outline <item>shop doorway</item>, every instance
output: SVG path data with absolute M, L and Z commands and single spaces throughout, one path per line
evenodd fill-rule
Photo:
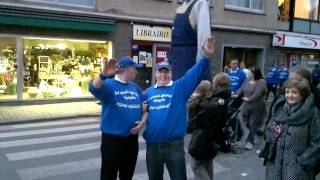
M 260 48 L 242 47 L 235 47 L 225 46 L 223 50 L 223 64 L 221 68 L 221 69 L 225 66 L 227 65 L 228 66 L 230 62 L 230 60 L 237 58 L 239 61 L 239 62 L 243 62 L 245 63 L 247 67 L 254 67 L 254 66 L 258 67 L 262 69 L 264 68 L 263 57 L 264 59 L 264 48 Z
M 135 80 L 142 90 L 146 90 L 149 87 L 155 83 L 155 65 L 159 62 L 168 60 L 169 56 L 170 49 L 170 45 L 168 44 L 155 43 L 150 41 L 132 41 L 132 57 L 135 62 L 141 64 L 143 64 L 143 68 L 137 68 L 138 74 Z

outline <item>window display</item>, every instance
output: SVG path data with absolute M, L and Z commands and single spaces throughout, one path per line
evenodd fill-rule
M 17 68 L 16 61 L 16 38 L 4 37 L 0 37 L 0 99 L 12 99 L 16 98 L 16 89 L 17 85 L 16 68 Z
M 90 96 L 88 89 L 88 84 L 93 77 L 100 72 L 101 62 L 103 58 L 112 58 L 112 42 L 108 41 L 97 41 L 83 40 L 63 39 L 41 38 L 34 38 L 26 37 L 24 40 L 24 65 L 25 69 L 24 74 L 24 91 L 23 98 L 48 98 L 71 97 Z
M 297 18 L 307 19 L 311 20 L 315 20 L 316 21 L 320 19 L 318 19 L 319 13 L 318 15 L 319 4 L 319 0 L 295 0 L 295 7 L 294 16 Z

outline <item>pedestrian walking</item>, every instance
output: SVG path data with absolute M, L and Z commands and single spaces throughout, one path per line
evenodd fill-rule
M 167 62 L 161 62 L 156 65 L 156 77 L 157 83 L 146 90 L 145 95 L 148 102 L 148 113 L 149 115 L 146 127 L 143 135 L 146 141 L 147 147 L 146 157 L 148 174 L 150 180 L 163 180 L 164 164 L 167 167 L 171 180 L 187 180 L 184 146 L 184 137 L 186 133 L 187 123 L 187 109 L 186 104 L 189 98 L 202 79 L 205 71 L 209 68 L 209 57 L 213 55 L 214 49 L 214 42 L 213 38 L 209 38 L 203 47 L 205 56 L 195 65 L 181 78 L 175 81 L 172 81 L 172 73 L 170 64 Z
M 116 60 L 112 60 L 104 64 L 102 71 L 98 77 L 97 77 L 90 83 L 89 88 L 90 92 L 102 103 L 101 122 L 100 128 L 102 132 L 101 143 L 100 147 L 102 160 L 100 178 L 102 180 L 116 180 L 119 173 L 120 180 L 130 180 L 132 179 L 136 163 L 138 151 L 138 135 L 130 133 L 130 130 L 136 127 L 137 121 L 141 121 L 142 109 L 142 101 L 143 103 L 142 93 L 138 85 L 132 82 L 137 74 L 136 68 L 140 66 L 127 56 L 120 58 L 117 63 Z
M 249 70 L 249 75 L 248 79 L 242 86 L 239 90 L 237 96 L 242 98 L 244 103 L 241 112 L 243 120 L 246 126 L 249 130 L 249 133 L 246 140 L 245 150 L 249 150 L 253 149 L 253 146 L 255 142 L 254 139 L 258 129 L 262 126 L 265 121 L 267 113 L 266 110 L 266 103 L 265 98 L 267 89 L 266 82 L 263 78 L 262 74 L 260 69 L 252 67 Z
M 275 103 L 271 111 L 271 117 L 266 127 L 265 136 L 266 134 L 266 144 L 261 154 L 261 156 L 265 158 L 266 172 L 266 180 L 282 180 L 286 179 L 295 180 L 311 180 L 315 179 L 314 170 L 315 165 L 319 163 L 320 155 L 320 130 L 319 111 L 314 105 L 314 99 L 310 92 L 310 86 L 307 80 L 298 76 L 291 77 L 283 84 L 284 95 L 279 98 Z

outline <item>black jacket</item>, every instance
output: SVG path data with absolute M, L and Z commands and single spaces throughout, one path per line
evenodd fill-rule
M 220 98 L 226 99 L 230 98 L 230 91 L 227 89 L 221 89 L 216 90 L 210 98 L 202 98 L 193 101 L 197 101 L 189 107 L 189 125 L 192 130 L 192 137 L 189 146 L 189 153 L 194 157 L 200 160 L 206 160 L 214 158 L 219 148 L 219 146 L 216 141 L 223 138 L 221 135 L 222 130 L 225 126 L 227 118 L 228 112 L 228 107 L 226 102 L 222 107 L 217 103 Z

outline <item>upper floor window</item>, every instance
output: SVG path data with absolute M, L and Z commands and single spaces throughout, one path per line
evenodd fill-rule
M 290 4 L 290 0 L 278 0 L 278 20 L 281 21 L 287 21 L 289 20 Z
M 264 11 L 264 0 L 226 0 L 226 8 L 230 8 L 231 9 L 247 11 L 260 12 Z
M 24 1 L 41 2 L 55 4 L 67 5 L 83 7 L 95 7 L 95 1 L 97 0 L 22 0 Z
M 319 0 L 295 0 L 295 8 L 294 17 L 299 18 L 313 20 L 319 20 Z

